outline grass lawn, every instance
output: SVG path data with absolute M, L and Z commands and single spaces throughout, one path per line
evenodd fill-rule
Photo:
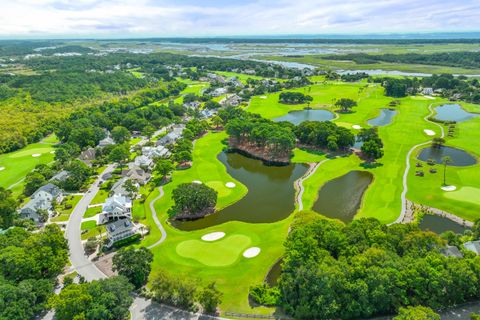
M 53 150 L 54 152 L 53 144 L 40 142 L 38 143 L 31 144 L 17 151 L 3 154 L 0 155 L 0 180 L 0 187 L 9 188 L 15 188 L 13 193 L 20 193 L 22 189 L 22 184 L 21 182 L 30 171 L 33 170 L 36 165 L 41 164 L 45 164 L 53 161 L 54 157 Z M 38 154 L 41 156 L 32 156 Z
M 81 240 L 86 240 L 89 238 L 94 237 L 98 237 L 99 235 L 99 233 L 105 233 L 106 231 L 105 226 L 103 225 L 101 225 L 97 227 L 94 226 L 88 229 L 85 230 L 87 230 L 86 232 L 81 234 Z M 93 222 L 95 223 L 94 220 Z
M 82 232 L 84 230 L 89 230 L 96 227 L 96 222 L 91 220 L 92 221 L 88 221 L 82 222 L 81 227 Z
M 62 204 L 59 205 L 57 209 L 59 211 L 59 215 L 55 217 L 54 217 L 50 220 L 54 222 L 59 222 L 68 221 L 69 217 L 77 203 L 79 202 L 82 197 L 83 196 L 77 195 L 70 195 L 72 196 L 68 196 L 63 200 Z
M 97 207 L 92 207 L 88 208 L 84 214 L 83 218 L 89 218 L 94 216 L 102 212 L 102 206 L 95 206 Z
M 92 200 L 91 204 L 97 204 L 104 203 L 107 198 L 108 198 L 109 194 L 110 191 L 106 189 L 102 188 L 100 188 L 98 192 Z
M 290 217 L 279 222 L 268 224 L 252 224 L 240 222 L 230 222 L 197 231 L 181 231 L 172 227 L 166 222 L 167 218 L 166 212 L 172 205 L 171 192 L 178 184 L 195 180 L 199 180 L 217 190 L 219 194 L 217 208 L 222 208 L 239 200 L 246 194 L 247 188 L 227 174 L 225 166 L 216 157 L 221 151 L 224 146 L 220 143 L 226 136 L 225 132 L 208 134 L 196 141 L 193 156 L 193 165 L 190 169 L 173 172 L 172 182 L 164 186 L 165 196 L 154 204 L 161 221 L 165 226 L 167 233 L 166 241 L 153 249 L 154 259 L 151 278 L 161 269 L 174 270 L 178 273 L 196 277 L 205 283 L 215 280 L 220 290 L 225 293 L 221 308 L 225 311 L 264 314 L 273 313 L 273 308 L 258 307 L 253 310 L 248 303 L 248 291 L 250 286 L 262 282 L 268 270 L 284 252 L 283 244 L 291 221 Z M 151 233 L 141 244 L 146 246 L 156 242 L 160 236 L 159 232 L 152 219 L 148 204 L 153 199 L 159 195 L 157 189 L 149 197 L 142 208 L 147 214 L 147 219 L 142 221 L 151 227 Z M 218 231 L 226 232 L 226 238 L 210 243 L 204 243 L 200 240 L 203 235 Z M 262 251 L 257 257 L 250 259 L 243 258 L 242 253 L 246 247 L 258 246 Z M 236 183 L 236 188 L 230 190 L 224 186 L 227 181 L 232 181 Z M 195 250 L 204 247 L 207 251 Z M 234 248 L 227 244 L 236 244 Z

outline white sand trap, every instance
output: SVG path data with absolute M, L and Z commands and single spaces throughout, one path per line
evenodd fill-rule
M 0 167 L 0 171 L 1 171 L 5 170 L 5 167 Z
M 359 125 L 353 125 L 352 127 L 353 129 L 357 129 L 358 130 L 363 128 Z
M 260 252 L 261 251 L 260 248 L 256 247 L 252 247 L 244 251 L 243 256 L 246 258 L 252 258 L 258 255 Z
M 232 188 L 236 187 L 236 184 L 233 182 L 228 182 L 224 185 L 228 188 Z
M 202 184 L 202 182 L 198 180 L 194 180 L 193 182 L 192 180 L 192 183 L 197 184 Z
M 267 99 L 267 96 L 260 96 L 261 99 Z
M 32 157 L 39 157 L 42 155 L 37 153 L 36 154 L 32 154 Z
M 450 185 L 448 186 L 444 186 L 440 188 L 444 191 L 454 191 L 458 188 L 456 186 Z
M 424 133 L 428 135 L 429 136 L 434 136 L 435 134 L 436 133 L 432 130 L 426 129 L 424 129 Z
M 55 153 L 54 149 L 53 151 L 50 151 L 50 154 L 55 154 Z
M 224 237 L 225 235 L 225 233 L 223 232 L 214 232 L 205 235 L 201 237 L 202 240 L 207 241 L 215 241 L 220 239 Z
M 425 95 L 424 97 L 427 99 L 431 100 L 435 100 L 435 98 L 431 96 Z

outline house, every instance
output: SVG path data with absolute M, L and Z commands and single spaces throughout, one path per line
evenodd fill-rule
M 81 152 L 79 159 L 86 164 L 90 166 L 93 160 L 94 161 L 96 158 L 96 152 L 94 148 L 91 147 Z
M 114 194 L 114 195 L 106 199 L 105 203 L 103 204 L 102 211 L 99 216 L 99 223 L 105 223 L 109 221 L 121 218 L 127 218 L 132 219 L 132 202 L 129 197 L 121 195 Z
M 230 85 L 237 87 L 243 88 L 244 86 L 242 82 L 236 77 L 231 77 L 227 79 L 227 83 Z
M 423 88 L 422 93 L 424 95 L 432 95 L 434 93 L 433 88 L 427 87 L 428 88 Z
M 213 90 L 210 94 L 212 97 L 218 97 L 223 95 L 227 93 L 229 91 L 225 88 L 221 87 L 222 88 L 217 88 Z
M 200 107 L 201 106 L 201 102 L 197 101 L 191 101 L 193 102 L 184 103 L 183 106 L 188 109 L 196 109 Z
M 202 109 L 200 113 L 201 117 L 205 118 L 209 118 L 213 116 L 216 112 L 213 110 L 204 109 L 203 111 Z
M 152 159 L 157 158 L 168 158 L 171 154 L 169 150 L 165 147 L 160 145 L 161 146 L 151 147 L 143 147 L 142 150 L 142 155 L 146 156 Z
M 478 255 L 480 254 L 480 240 L 475 240 L 477 241 L 469 241 L 463 244 L 464 248 L 468 250 L 473 252 Z
M 181 137 L 185 128 L 185 125 L 181 124 L 173 126 L 172 131 L 170 132 L 166 135 L 158 139 L 156 143 L 156 146 L 164 146 L 173 143 Z
M 446 247 L 441 249 L 440 251 L 444 256 L 449 257 L 463 258 L 463 254 L 460 251 L 456 246 L 452 246 L 448 245 Z
M 41 187 L 33 194 L 32 194 L 29 202 L 22 207 L 19 211 L 21 218 L 25 219 L 29 219 L 37 223 L 42 222 L 42 218 L 40 214 L 39 215 L 39 210 L 46 211 L 50 216 L 53 212 L 53 201 L 60 203 L 63 198 L 63 194 L 62 190 L 52 183 L 48 183 L 48 184 Z
M 131 163 L 128 169 L 124 169 L 122 172 L 122 176 L 130 179 L 141 185 L 145 185 L 150 179 L 151 175 L 141 168 L 142 167 L 137 166 L 133 163 Z
M 138 183 L 132 181 L 134 186 L 136 187 L 136 191 L 133 193 L 130 191 L 126 190 L 125 185 L 125 183 L 129 180 L 131 180 L 127 177 L 124 177 L 120 179 L 112 186 L 111 190 L 111 194 L 124 196 L 127 197 L 133 197 L 138 191 L 139 187 L 140 187 Z
M 142 156 L 137 156 L 134 161 L 135 165 L 140 167 L 144 167 L 148 168 L 152 166 L 153 164 L 153 160 L 150 158 L 144 155 L 140 155 Z
M 229 95 L 228 95 L 219 102 L 223 107 L 232 106 L 236 107 L 237 106 L 239 105 L 242 100 L 242 98 L 235 94 L 231 94 Z
M 115 221 L 111 222 L 106 225 L 107 237 L 108 241 L 107 243 L 107 247 L 111 247 L 115 242 L 131 237 L 137 233 L 137 229 L 130 219 L 120 219 Z
M 106 137 L 98 142 L 100 147 L 104 147 L 106 146 L 115 144 L 114 140 L 111 138 L 110 134 L 111 133 L 106 130 L 105 129 L 106 133 Z
M 54 182 L 52 181 L 64 182 L 70 175 L 69 171 L 63 170 L 53 176 L 50 180 L 50 181 Z

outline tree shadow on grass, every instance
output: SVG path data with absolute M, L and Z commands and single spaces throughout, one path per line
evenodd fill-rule
M 373 162 L 368 162 L 366 161 L 362 163 L 361 162 L 360 166 L 365 169 L 373 169 L 378 167 L 382 167 L 383 165 L 383 163 Z

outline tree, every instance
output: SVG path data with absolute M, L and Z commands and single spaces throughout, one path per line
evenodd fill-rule
M 165 159 L 160 159 L 162 160 L 157 161 L 154 168 L 154 171 L 158 173 L 162 176 L 165 176 L 171 173 L 172 170 L 173 172 L 174 167 L 173 163 L 169 160 Z
M 175 204 L 171 209 L 169 213 L 170 216 L 178 219 L 193 218 L 198 218 L 213 212 L 217 201 L 217 191 L 203 184 L 191 183 L 184 183 L 179 185 L 173 190 L 172 195 Z
M 392 319 L 397 320 L 441 320 L 440 316 L 431 309 L 427 307 L 419 306 L 415 307 L 411 307 L 401 308 L 399 310 L 399 314 L 395 317 Z
M 446 156 L 442 157 L 442 163 L 444 168 L 443 177 L 443 185 L 446 186 L 446 171 L 447 167 L 452 161 L 452 160 L 449 156 Z
M 185 309 L 191 311 L 196 311 L 195 300 L 197 293 L 197 286 L 195 281 L 188 277 L 178 275 L 174 276 L 169 274 L 162 270 L 156 274 L 156 275 L 152 282 L 151 288 L 155 299 L 157 301 Z
M 128 193 L 130 198 L 134 198 L 133 197 L 137 191 L 138 191 L 137 186 L 131 179 L 128 179 L 124 182 L 123 187 Z
M 212 100 L 208 100 L 204 105 L 205 109 L 212 110 L 221 108 L 221 107 L 220 103 L 217 102 Z
M 432 143 L 432 147 L 436 148 L 440 148 L 444 145 L 445 141 L 445 139 L 437 137 L 435 138 L 433 138 Z
M 131 136 L 130 131 L 126 128 L 122 126 L 117 126 L 113 128 L 111 132 L 111 135 L 114 141 L 118 144 L 122 144 L 130 140 Z
M 108 320 L 125 319 L 129 314 L 129 308 L 134 299 L 129 295 L 133 287 L 124 276 L 115 277 L 88 283 L 72 284 L 64 288 L 59 295 L 54 297 L 52 303 L 55 313 L 55 318 L 61 320 L 82 319 L 89 320 L 104 319 Z
M 383 151 L 381 147 L 376 142 L 372 140 L 367 140 L 361 147 L 361 149 L 362 153 L 366 155 L 369 159 L 376 160 L 382 157 L 383 157 Z
M 353 107 L 357 106 L 357 102 L 351 99 L 347 98 L 340 98 L 335 104 L 335 106 L 340 107 L 343 112 L 350 112 Z
M 179 162 L 180 163 L 184 163 L 190 161 L 192 161 L 192 156 L 190 152 L 188 151 L 180 151 L 182 152 L 175 153 L 173 157 L 175 161 Z
M 214 125 L 216 129 L 220 128 L 223 124 L 223 122 L 222 118 L 221 118 L 217 115 L 216 115 L 212 117 L 211 121 L 213 125 Z
M 115 162 L 121 164 L 119 165 L 123 165 L 124 161 L 130 156 L 128 145 L 124 144 L 116 146 L 112 149 L 109 155 L 109 159 L 111 162 Z
M 125 276 L 137 289 L 144 285 L 147 281 L 151 270 L 151 264 L 153 260 L 153 255 L 150 250 L 144 247 L 137 249 L 130 247 L 119 250 L 113 258 L 113 270 L 118 271 L 119 275 Z
M 0 229 L 6 229 L 13 225 L 14 220 L 16 216 L 16 204 L 11 191 L 0 187 Z
M 216 287 L 214 282 L 212 282 L 198 292 L 197 297 L 198 301 L 202 306 L 205 313 L 216 313 L 217 307 L 221 304 L 221 300 L 223 295 Z
M 37 189 L 41 187 L 47 183 L 47 181 L 41 173 L 33 171 L 27 175 L 25 179 L 24 194 L 28 196 L 32 195 Z

